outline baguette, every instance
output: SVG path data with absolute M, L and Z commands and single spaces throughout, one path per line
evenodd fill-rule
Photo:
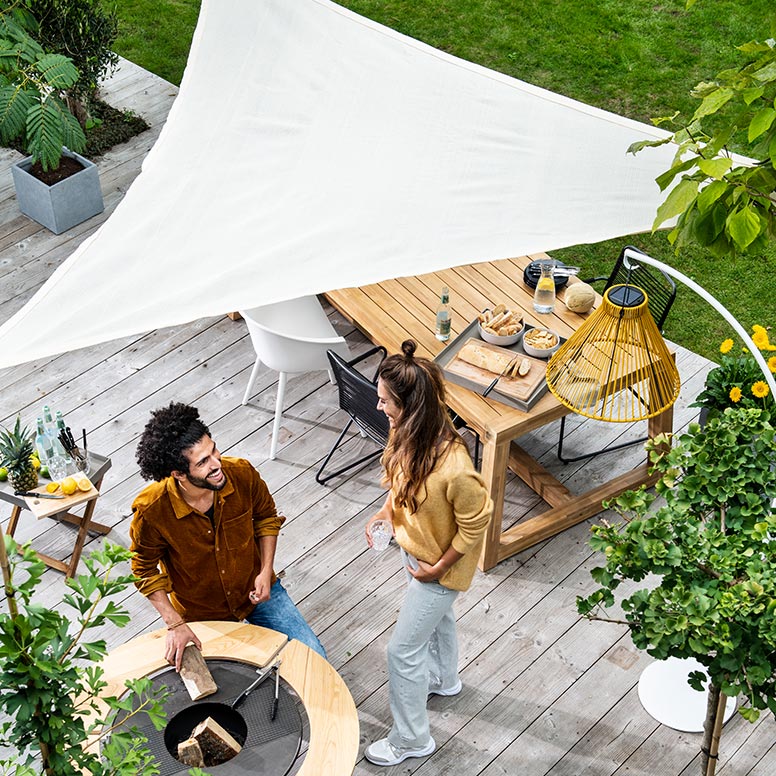
M 470 339 L 461 348 L 457 355 L 459 359 L 473 365 L 490 372 L 501 375 L 514 359 L 515 354 L 508 351 L 498 351 L 487 347 L 477 340 Z

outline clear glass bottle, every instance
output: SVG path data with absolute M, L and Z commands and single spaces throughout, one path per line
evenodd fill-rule
M 541 275 L 538 280 L 535 290 L 533 303 L 535 312 L 543 314 L 552 313 L 555 305 L 556 292 L 553 274 L 553 264 L 549 262 L 544 262 L 540 264 L 541 270 Z
M 45 405 L 43 409 L 43 418 L 44 432 L 49 438 L 49 442 L 48 446 L 51 448 L 53 456 L 58 456 L 65 457 L 66 453 L 63 446 L 58 437 L 59 431 L 52 415 L 52 411 L 48 405 Z
M 51 441 L 49 436 L 46 432 L 43 418 L 37 417 L 37 431 L 35 439 L 35 445 L 41 465 L 47 466 L 49 461 L 53 457 L 54 453 L 51 445 Z
M 450 338 L 451 322 L 451 314 L 449 304 L 449 291 L 447 287 L 443 287 L 440 296 L 440 302 L 437 308 L 436 315 L 435 334 L 437 339 L 441 341 L 446 341 Z

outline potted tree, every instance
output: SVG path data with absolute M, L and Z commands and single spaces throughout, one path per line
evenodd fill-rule
M 600 589 L 577 602 L 579 612 L 589 618 L 627 624 L 635 645 L 658 659 L 693 658 L 704 666 L 710 681 L 702 754 L 702 775 L 713 776 L 726 697 L 743 696 L 747 702 L 738 709 L 743 718 L 753 722 L 765 708 L 776 714 L 776 554 L 773 550 L 776 525 L 773 503 L 776 493 L 773 468 L 776 464 L 776 433 L 765 410 L 757 408 L 728 408 L 704 425 L 691 424 L 689 432 L 672 440 L 664 436 L 649 442 L 650 459 L 661 476 L 655 488 L 665 501 L 660 507 L 646 490 L 624 493 L 610 506 L 624 518 L 624 523 L 595 525 L 591 545 L 604 554 L 605 564 L 591 572 Z M 614 605 L 616 588 L 625 580 L 651 583 L 620 600 L 625 620 L 607 618 L 601 610 Z M 695 671 L 688 679 L 695 689 L 702 690 L 703 674 Z
M 39 30 L 38 23 L 27 8 L 13 7 L 0 14 L 0 141 L 4 144 L 18 142 L 31 155 L 13 165 L 12 174 L 21 211 L 57 234 L 101 212 L 104 208 L 96 165 L 79 155 L 86 145 L 86 137 L 80 124 L 68 107 L 65 95 L 79 80 L 79 72 L 70 58 L 62 54 L 44 50 L 34 36 Z

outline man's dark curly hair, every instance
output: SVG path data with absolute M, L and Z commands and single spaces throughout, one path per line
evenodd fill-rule
M 171 475 L 173 470 L 189 472 L 189 462 L 182 453 L 198 442 L 203 436 L 210 435 L 209 429 L 199 418 L 199 413 L 196 408 L 180 403 L 172 403 L 167 407 L 156 410 L 145 427 L 136 451 L 136 457 L 143 478 L 159 481 Z

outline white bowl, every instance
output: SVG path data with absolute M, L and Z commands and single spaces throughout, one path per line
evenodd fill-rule
M 538 358 L 547 358 L 557 351 L 561 343 L 560 336 L 555 332 L 549 329 L 542 327 L 534 327 L 526 332 L 527 336 L 523 338 L 522 346 L 527 355 Z M 549 347 L 540 347 L 532 346 L 530 342 L 532 332 L 538 332 L 547 333 L 553 335 L 555 339 L 555 343 Z
M 519 331 L 515 335 L 501 336 L 492 334 L 483 329 L 482 325 L 478 322 L 478 329 L 480 337 L 486 342 L 495 345 L 506 347 L 513 345 L 519 341 L 525 330 L 524 324 Z

